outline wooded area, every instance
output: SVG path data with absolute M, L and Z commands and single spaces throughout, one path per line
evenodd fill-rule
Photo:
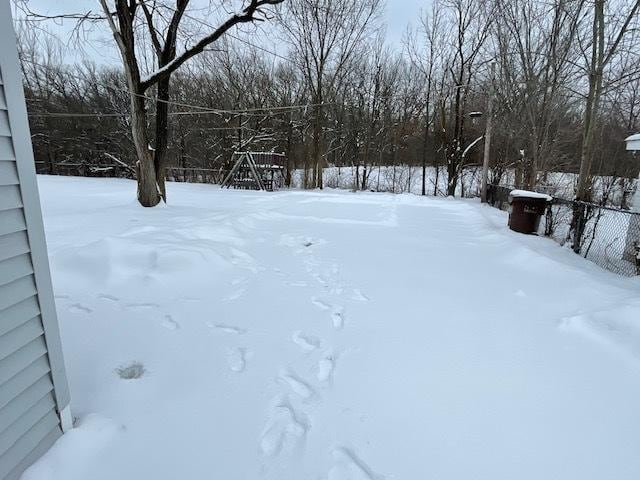
M 120 32 L 132 27 L 129 52 L 133 50 L 139 71 L 134 82 L 122 65 L 66 64 L 62 44 L 47 31 L 42 17 L 23 7 L 23 21 L 18 23 L 22 63 L 36 157 L 53 174 L 60 163 L 122 162 L 133 170 L 142 157 L 164 198 L 165 167 L 217 169 L 228 167 L 234 151 L 273 151 L 287 155 L 287 184 L 295 170 L 303 169 L 302 187 L 323 187 L 323 169 L 328 166 L 353 167 L 353 189 L 368 189 L 371 172 L 379 166 L 423 166 L 423 194 L 456 195 L 462 173 L 482 165 L 482 141 L 492 95 L 493 127 L 490 155 L 490 183 L 499 183 L 509 176 L 517 187 L 533 188 L 548 183 L 552 172 L 576 173 L 575 193 L 580 200 L 593 199 L 593 176 L 611 176 L 610 182 L 598 182 L 599 186 L 616 183 L 627 190 L 640 167 L 625 150 L 624 138 L 640 129 L 640 35 L 638 13 L 640 1 L 570 0 L 434 0 L 407 32 L 401 49 L 391 47 L 385 40 L 380 0 L 294 0 L 244 3 L 243 21 L 266 20 L 259 26 L 277 37 L 282 50 L 274 51 L 260 46 L 258 38 L 224 35 L 235 23 L 216 26 L 188 8 L 189 1 L 140 1 L 129 4 L 120 0 L 113 5 L 103 0 L 105 18 L 81 19 Z M 441 175 L 447 179 L 445 192 L 436 188 Z M 434 167 L 436 179 L 427 180 L 426 167 Z M 195 39 L 186 32 L 207 31 Z M 154 198 L 146 198 L 143 204 L 154 204 Z M 170 62 L 186 57 L 179 65 Z

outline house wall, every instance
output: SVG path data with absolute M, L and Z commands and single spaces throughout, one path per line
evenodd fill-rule
M 69 397 L 53 296 L 28 123 L 9 2 L 0 0 L 0 480 L 17 479 L 24 470 L 48 449 L 70 424 Z

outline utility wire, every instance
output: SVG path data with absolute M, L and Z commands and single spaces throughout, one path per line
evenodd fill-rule
M 227 31 L 225 32 L 223 37 L 227 36 L 247 45 L 258 50 L 268 53 L 275 57 L 291 63 L 296 66 L 299 66 L 295 61 L 288 57 L 284 56 L 266 48 L 248 41 Z M 188 13 L 184 13 L 183 16 L 192 20 L 202 25 L 214 30 L 217 28 L 209 23 Z M 175 12 L 176 10 L 175 8 L 168 5 L 164 5 L 164 7 Z
M 130 116 L 130 113 L 104 112 L 81 113 L 65 112 L 44 112 L 29 114 L 28 117 L 58 117 L 62 118 L 67 117 L 125 117 Z M 262 114 L 255 114 L 252 116 L 260 117 L 267 116 L 273 113 L 272 110 L 276 110 L 284 113 L 310 107 L 332 105 L 329 103 L 319 103 L 315 104 L 310 104 L 280 107 L 268 107 L 252 109 L 231 111 L 224 112 L 235 112 L 238 114 L 242 114 L 246 112 L 255 112 L 262 111 L 266 113 Z M 217 110 L 213 111 L 191 111 L 169 112 L 168 116 L 202 115 L 215 114 L 221 113 Z M 147 115 L 154 116 L 155 112 L 148 112 Z M 229 127 L 230 130 L 238 127 Z
M 244 109 L 219 109 L 171 101 L 162 100 L 142 94 L 134 94 L 132 94 L 153 101 L 165 103 L 179 107 L 193 109 L 198 111 L 175 112 L 169 113 L 176 115 L 212 114 L 221 115 L 233 115 L 249 113 L 266 112 L 265 114 L 256 116 L 263 116 L 275 111 L 286 113 L 293 111 L 319 106 L 331 105 L 328 103 L 323 103 L 307 104 L 284 106 L 264 107 L 260 107 Z M 96 81 L 96 83 L 108 89 L 114 89 L 126 93 L 127 95 L 131 94 L 128 89 L 121 88 Z M 50 67 L 28 59 L 21 58 L 21 61 L 43 68 L 50 68 Z M 91 114 L 95 116 L 122 116 L 127 114 L 112 112 Z M 89 79 L 67 72 L 63 74 L 84 82 Z M 51 115 L 62 116 L 62 113 L 55 112 L 51 112 Z M 68 114 L 71 115 L 80 115 L 78 114 Z

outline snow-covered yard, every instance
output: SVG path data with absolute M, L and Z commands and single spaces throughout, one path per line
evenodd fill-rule
M 221 190 L 209 185 L 169 184 L 170 206 L 145 210 L 134 202 L 135 183 L 120 180 L 39 177 L 58 308 L 77 428 L 62 438 L 49 453 L 25 474 L 24 480 L 149 480 L 206 479 L 233 480 L 541 480 L 638 480 L 640 472 L 640 282 L 611 275 L 547 239 L 518 235 L 506 229 L 506 214 L 475 202 L 388 194 L 355 194 L 337 191 L 264 193 Z

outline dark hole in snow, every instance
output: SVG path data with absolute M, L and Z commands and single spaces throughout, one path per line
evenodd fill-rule
M 309 241 L 308 241 L 303 244 L 305 247 L 309 247 L 313 245 L 313 243 Z
M 130 364 L 125 366 L 117 367 L 116 372 L 121 379 L 129 380 L 138 379 L 142 377 L 146 371 L 143 364 L 139 362 L 133 362 Z

